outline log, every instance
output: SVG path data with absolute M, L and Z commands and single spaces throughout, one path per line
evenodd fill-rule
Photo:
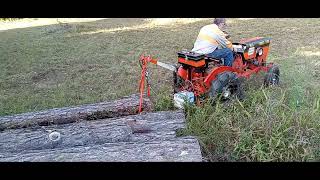
M 0 162 L 65 162 L 141 162 L 139 161 L 148 162 L 156 162 L 160 161 L 173 162 L 198 162 L 202 161 L 201 151 L 197 140 L 191 137 L 185 137 L 181 138 L 177 138 L 163 141 L 141 142 L 129 142 L 107 143 L 99 145 L 89 146 L 83 146 L 71 148 L 61 149 L 32 150 L 22 153 L 0 153 Z
M 72 107 L 58 108 L 37 112 L 32 112 L 9 116 L 0 117 L 0 131 L 7 129 L 13 129 L 30 127 L 37 126 L 47 126 L 55 124 L 63 124 L 101 119 L 116 117 L 131 115 L 138 113 L 140 94 L 135 94 L 122 98 L 122 99 L 111 101 Z M 143 108 L 145 112 L 152 111 L 152 105 L 150 99 L 144 98 Z
M 89 146 L 107 143 L 124 142 L 137 142 L 158 141 L 172 139 L 176 137 L 176 130 L 181 129 L 185 127 L 185 114 L 181 111 L 164 111 L 162 112 L 157 112 L 138 115 L 134 115 L 117 118 L 113 118 L 101 120 L 87 121 L 61 125 L 55 125 L 43 127 L 39 127 L 7 130 L 0 133 L 0 152 L 23 152 L 29 150 L 38 150 L 58 148 L 70 148 L 80 146 Z M 56 132 L 60 133 L 60 139 L 56 141 L 53 139 L 51 141 L 49 136 L 52 132 Z M 140 131 L 135 130 L 140 127 Z M 145 129 L 147 131 L 142 131 L 141 129 Z

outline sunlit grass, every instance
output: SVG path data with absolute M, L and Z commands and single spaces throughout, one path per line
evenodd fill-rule
M 157 18 L 153 19 L 146 19 L 144 23 L 134 26 L 126 26 L 114 28 L 103 29 L 99 29 L 95 31 L 83 32 L 80 34 L 88 35 L 100 33 L 116 33 L 122 31 L 142 30 L 147 29 L 159 27 L 173 28 L 174 26 L 181 25 L 186 25 L 191 23 L 195 23 L 195 22 L 207 20 L 208 19 L 198 18 Z
M 106 18 L 32 18 L 22 18 L 24 19 L 19 19 L 14 21 L 4 22 L 0 22 L 0 31 L 13 29 L 22 28 L 37 27 L 41 26 L 57 24 L 62 23 L 89 22 L 100 20 Z

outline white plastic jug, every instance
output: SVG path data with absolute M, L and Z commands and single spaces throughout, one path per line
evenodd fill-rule
M 187 100 L 188 103 L 194 103 L 195 99 L 194 97 L 194 93 L 193 92 L 185 91 L 181 91 L 181 92 L 174 94 L 174 106 L 180 109 L 183 109 L 184 107 L 184 102 L 185 104 Z

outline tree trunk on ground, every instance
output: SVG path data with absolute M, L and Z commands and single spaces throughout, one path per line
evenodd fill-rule
M 28 161 L 32 162 L 61 161 L 73 162 L 90 161 L 125 161 L 191 161 L 202 161 L 202 157 L 200 147 L 196 138 L 190 137 L 176 137 L 176 131 L 185 127 L 185 114 L 181 111 L 166 111 L 150 113 L 144 113 L 137 115 L 139 104 L 139 95 L 137 94 L 122 99 L 113 101 L 68 108 L 52 109 L 47 111 L 26 113 L 20 115 L 1 117 L 0 124 L 0 161 Z M 144 112 L 152 110 L 151 100 L 144 98 Z
M 185 114 L 181 111 L 164 111 L 162 112 L 149 113 L 142 115 L 134 115 L 117 118 L 89 121 L 60 125 L 55 125 L 43 127 L 39 127 L 7 130 L 0 133 L 0 152 L 22 152 L 28 150 L 37 150 L 57 148 L 69 148 L 79 146 L 87 146 L 107 143 L 124 142 L 135 142 L 158 141 L 172 139 L 176 137 L 176 130 L 184 128 L 185 124 Z M 60 133 L 60 140 L 50 140 L 49 134 L 52 132 L 56 132 Z
M 33 112 L 10 116 L 0 117 L 0 130 L 22 128 L 36 126 L 46 126 L 56 124 L 64 124 L 92 120 L 108 118 L 138 114 L 140 94 L 133 94 L 135 95 L 128 96 L 121 99 L 107 102 L 104 102 L 73 107 L 57 108 L 39 112 Z M 147 98 L 144 98 L 143 108 L 145 112 L 150 111 L 152 107 L 151 101 Z
M 21 162 L 27 161 L 30 162 L 50 162 L 54 161 L 65 162 L 104 161 L 102 162 L 126 162 L 130 161 L 136 162 L 141 161 L 145 162 L 152 161 L 152 162 L 159 161 L 202 161 L 202 158 L 198 142 L 195 138 L 188 137 L 178 138 L 163 141 L 139 142 L 129 142 L 107 143 L 99 145 L 89 146 L 84 146 L 62 149 L 33 150 L 22 153 L 9 153 L 11 154 L 4 153 L 0 154 L 0 161 Z

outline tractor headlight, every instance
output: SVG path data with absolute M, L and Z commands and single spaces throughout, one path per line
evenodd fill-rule
M 263 53 L 263 49 L 262 48 L 258 50 L 258 54 L 260 57 Z

